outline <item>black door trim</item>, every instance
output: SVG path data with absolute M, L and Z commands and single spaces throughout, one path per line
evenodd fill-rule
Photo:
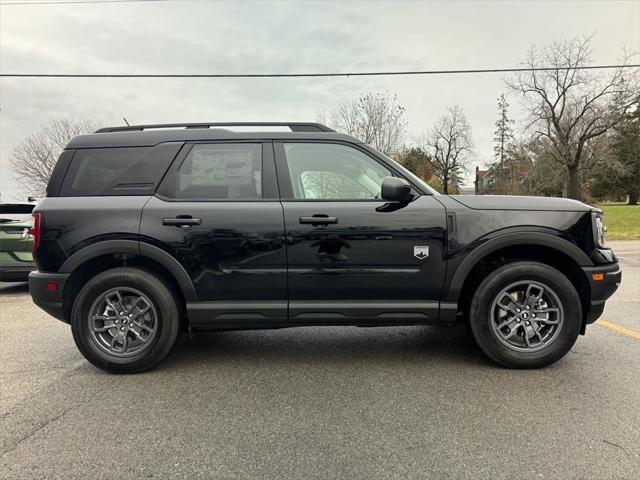
M 287 301 L 260 301 L 256 302 L 234 301 L 215 301 L 213 302 L 187 302 L 187 309 L 190 327 L 199 330 L 234 330 L 305 326 L 329 326 L 334 325 L 379 326 L 410 325 L 424 324 L 429 325 L 444 323 L 438 316 L 439 302 L 347 301 L 295 301 L 289 303 L 289 319 L 286 318 Z
M 289 301 L 289 315 L 291 323 L 308 323 L 312 324 L 343 323 L 354 324 L 365 322 L 408 324 L 413 323 L 438 323 L 439 302 L 435 301 L 352 301 Z
M 224 301 L 190 302 L 186 304 L 190 326 L 196 328 L 226 329 L 231 328 L 258 328 L 276 324 L 287 324 L 287 301 L 282 299 L 277 301 Z

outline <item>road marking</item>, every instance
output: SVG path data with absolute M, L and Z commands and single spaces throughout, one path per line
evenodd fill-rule
M 621 326 L 603 319 L 599 319 L 596 323 L 603 326 L 613 330 L 617 332 L 631 337 L 636 339 L 640 339 L 640 332 L 630 329 Z

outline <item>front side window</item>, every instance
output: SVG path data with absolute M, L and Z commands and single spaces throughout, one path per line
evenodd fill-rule
M 202 144 L 194 146 L 177 171 L 175 197 L 181 199 L 195 199 L 250 200 L 262 198 L 262 148 L 260 144 Z
M 386 176 L 392 176 L 391 172 L 367 155 L 354 148 L 339 144 L 317 143 L 286 143 L 284 147 L 286 159 L 291 179 L 295 199 L 348 200 L 364 200 L 380 198 L 382 179 Z

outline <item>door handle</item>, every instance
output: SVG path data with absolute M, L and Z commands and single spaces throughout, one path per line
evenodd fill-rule
M 322 214 L 317 214 L 312 216 L 303 216 L 299 218 L 299 224 L 317 225 L 321 225 L 338 224 L 338 218 Z
M 195 225 L 201 225 L 203 221 L 199 218 L 194 218 L 189 215 L 179 215 L 173 218 L 163 218 L 162 224 L 166 226 L 172 226 L 186 228 Z

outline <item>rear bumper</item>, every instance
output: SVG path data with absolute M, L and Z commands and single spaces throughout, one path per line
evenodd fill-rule
M 609 264 L 591 267 L 582 267 L 590 284 L 591 294 L 590 308 L 586 316 L 586 323 L 589 324 L 595 322 L 603 312 L 606 300 L 614 294 L 621 282 L 622 273 L 619 264 L 617 262 Z
M 66 323 L 70 322 L 64 317 L 63 308 L 63 293 L 65 284 L 70 274 L 43 273 L 36 271 L 32 271 L 28 277 L 30 294 L 34 303 L 46 312 L 56 318 Z M 47 284 L 53 284 L 54 282 L 57 286 L 55 290 L 47 288 Z
M 0 263 L 0 282 L 24 282 L 28 280 L 28 276 L 31 271 L 35 270 L 36 267 L 34 262 L 11 262 L 7 263 Z

